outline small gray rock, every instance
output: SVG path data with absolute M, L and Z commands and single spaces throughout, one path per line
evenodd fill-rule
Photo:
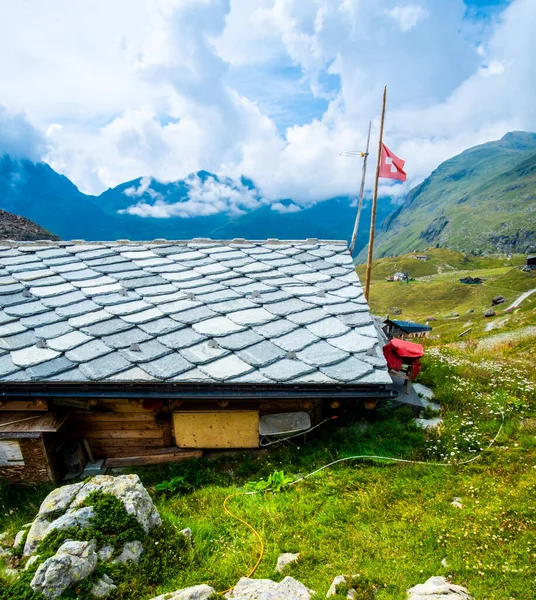
M 61 516 L 50 524 L 46 533 L 46 535 L 55 530 L 62 530 L 72 528 L 78 528 L 83 529 L 89 527 L 94 516 L 94 509 L 91 505 L 77 510 L 73 509 L 69 509 L 65 514 Z
M 506 302 L 507 301 L 506 297 L 505 297 L 501 295 L 497 295 L 499 296 L 495 296 L 492 300 L 492 305 L 496 306 Z
M 496 314 L 493 308 L 488 308 L 483 314 L 483 316 L 487 318 L 495 316 Z
M 450 583 L 446 578 L 437 576 L 429 578 L 424 584 L 419 584 L 408 590 L 408 600 L 473 600 L 466 588 Z
M 133 541 L 129 542 L 126 542 L 120 555 L 111 563 L 114 564 L 119 562 L 125 564 L 130 561 L 131 561 L 137 564 L 141 555 L 143 551 L 143 544 L 139 541 Z
M 287 565 L 297 562 L 300 556 L 300 553 L 283 553 L 278 557 L 275 569 L 276 573 L 281 573 Z
M 192 532 L 191 528 L 188 527 L 180 531 L 184 536 L 190 540 L 192 539 Z
M 32 524 L 27 536 L 23 552 L 23 556 L 30 556 L 35 550 L 45 536 L 49 526 L 50 526 L 50 521 L 45 517 L 38 515 Z
M 13 548 L 16 549 L 22 546 L 24 543 L 26 539 L 28 531 L 27 529 L 23 529 L 16 534 L 15 539 L 13 544 Z
M 9 548 L 1 547 L 0 548 L 0 559 L 6 559 L 6 560 L 12 557 L 13 555 L 13 550 Z
M 36 554 L 38 555 L 32 555 L 28 560 L 25 566 L 25 570 L 28 570 L 33 564 L 39 560 L 40 556 L 40 555 Z
M 53 556 L 40 565 L 29 586 L 35 591 L 42 593 L 47 599 L 54 599 L 61 595 L 65 589 L 89 576 L 94 570 L 97 564 L 98 557 L 95 551 L 95 541 L 84 542 L 68 540 L 64 543 Z
M 331 584 L 326 597 L 330 597 L 335 596 L 337 592 L 336 588 L 341 584 L 346 583 L 353 578 L 357 578 L 359 575 L 352 575 L 354 576 L 346 575 L 337 575 Z M 348 600 L 352 600 L 356 596 L 356 592 L 354 589 L 350 589 L 346 596 Z
M 98 557 L 100 561 L 104 562 L 108 562 L 112 557 L 114 553 L 114 548 L 111 546 L 103 546 L 98 552 Z
M 207 585 L 203 584 L 186 588 L 184 589 L 169 593 L 164 594 L 154 598 L 151 600 L 206 600 L 216 593 L 215 589 Z
M 97 580 L 97 581 L 92 587 L 90 593 L 94 596 L 98 598 L 104 598 L 117 588 L 112 579 L 108 575 L 104 574 L 101 579 Z

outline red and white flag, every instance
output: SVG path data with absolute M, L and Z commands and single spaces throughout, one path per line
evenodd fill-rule
M 405 162 L 404 160 L 398 157 L 382 143 L 380 167 L 379 177 L 393 179 L 401 181 L 406 181 L 406 173 L 403 169 Z

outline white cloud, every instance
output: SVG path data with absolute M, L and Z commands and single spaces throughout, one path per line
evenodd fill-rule
M 385 14 L 395 21 L 403 32 L 407 32 L 417 25 L 421 21 L 427 18 L 429 12 L 420 5 L 410 4 L 401 6 L 399 5 L 389 9 L 385 9 Z
M 221 213 L 232 215 L 239 215 L 262 206 L 265 202 L 256 192 L 243 184 L 227 180 L 218 180 L 213 177 L 203 178 L 197 175 L 191 175 L 184 181 L 188 189 L 186 198 L 173 201 L 173 191 L 165 198 L 160 194 L 156 194 L 148 186 L 147 179 L 142 181 L 137 189 L 129 188 L 124 192 L 131 196 L 140 196 L 147 194 L 154 202 L 150 203 L 143 200 L 120 212 L 143 217 L 168 218 L 173 216 L 184 218 L 199 216 L 206 216 Z
M 536 19 L 536 3 L 531 0 L 514 0 L 496 19 L 475 24 L 465 18 L 464 0 L 421 0 L 415 5 L 383 0 L 117 0 L 112 3 L 101 0 L 35 0 L 3 4 L 0 8 L 0 76 L 3 83 L 0 99 L 14 113 L 25 112 L 32 123 L 47 134 L 31 146 L 33 158 L 45 152 L 52 166 L 69 177 L 84 191 L 93 193 L 142 176 L 170 182 L 202 169 L 233 177 L 248 175 L 261 187 L 263 202 L 273 202 L 275 211 L 281 198 L 293 198 L 299 208 L 329 197 L 355 193 L 359 186 L 362 160 L 339 157 L 340 150 L 363 149 L 369 118 L 374 125 L 367 191 L 371 190 L 382 88 L 389 85 L 385 143 L 407 161 L 408 186 L 382 184 L 382 189 L 395 195 L 424 178 L 438 163 L 470 146 L 494 139 L 513 129 L 536 129 L 536 39 L 531 28 Z M 194 191 L 186 204 L 150 196 L 148 183 L 135 212 L 165 217 L 179 210 L 183 215 L 247 210 L 256 203 L 246 190 L 233 197 L 228 189 Z M 273 93 L 295 98 L 295 125 L 279 131 Z M 315 100 L 322 109 L 303 123 L 304 102 Z M 247 86 L 248 77 L 266 80 L 256 88 Z M 232 86 L 239 72 L 244 83 L 239 92 Z M 273 92 L 269 102 L 263 102 L 263 88 Z
M 284 204 L 280 202 L 276 202 L 271 205 L 271 209 L 281 214 L 285 214 L 299 212 L 302 210 L 301 207 L 293 203 L 288 204 Z

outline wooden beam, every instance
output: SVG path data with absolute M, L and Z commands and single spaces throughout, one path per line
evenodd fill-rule
M 160 452 L 143 456 L 135 456 L 112 458 L 106 459 L 104 464 L 105 468 L 113 468 L 133 466 L 140 466 L 162 464 L 172 462 L 177 462 L 194 458 L 201 458 L 203 453 L 201 450 L 192 450 L 170 449 L 173 452 Z

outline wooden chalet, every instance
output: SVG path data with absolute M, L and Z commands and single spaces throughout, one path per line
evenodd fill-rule
M 262 441 L 259 429 L 265 415 L 301 415 L 314 424 L 344 408 L 395 395 L 386 386 L 391 383 L 378 334 L 345 243 L 315 240 L 250 242 L 243 239 L 223 242 L 201 239 L 181 242 L 156 241 L 146 243 L 4 242 L 0 243 L 0 476 L 15 481 L 58 481 L 90 462 L 106 459 L 106 466 L 162 462 L 199 454 L 205 448 L 257 448 Z

